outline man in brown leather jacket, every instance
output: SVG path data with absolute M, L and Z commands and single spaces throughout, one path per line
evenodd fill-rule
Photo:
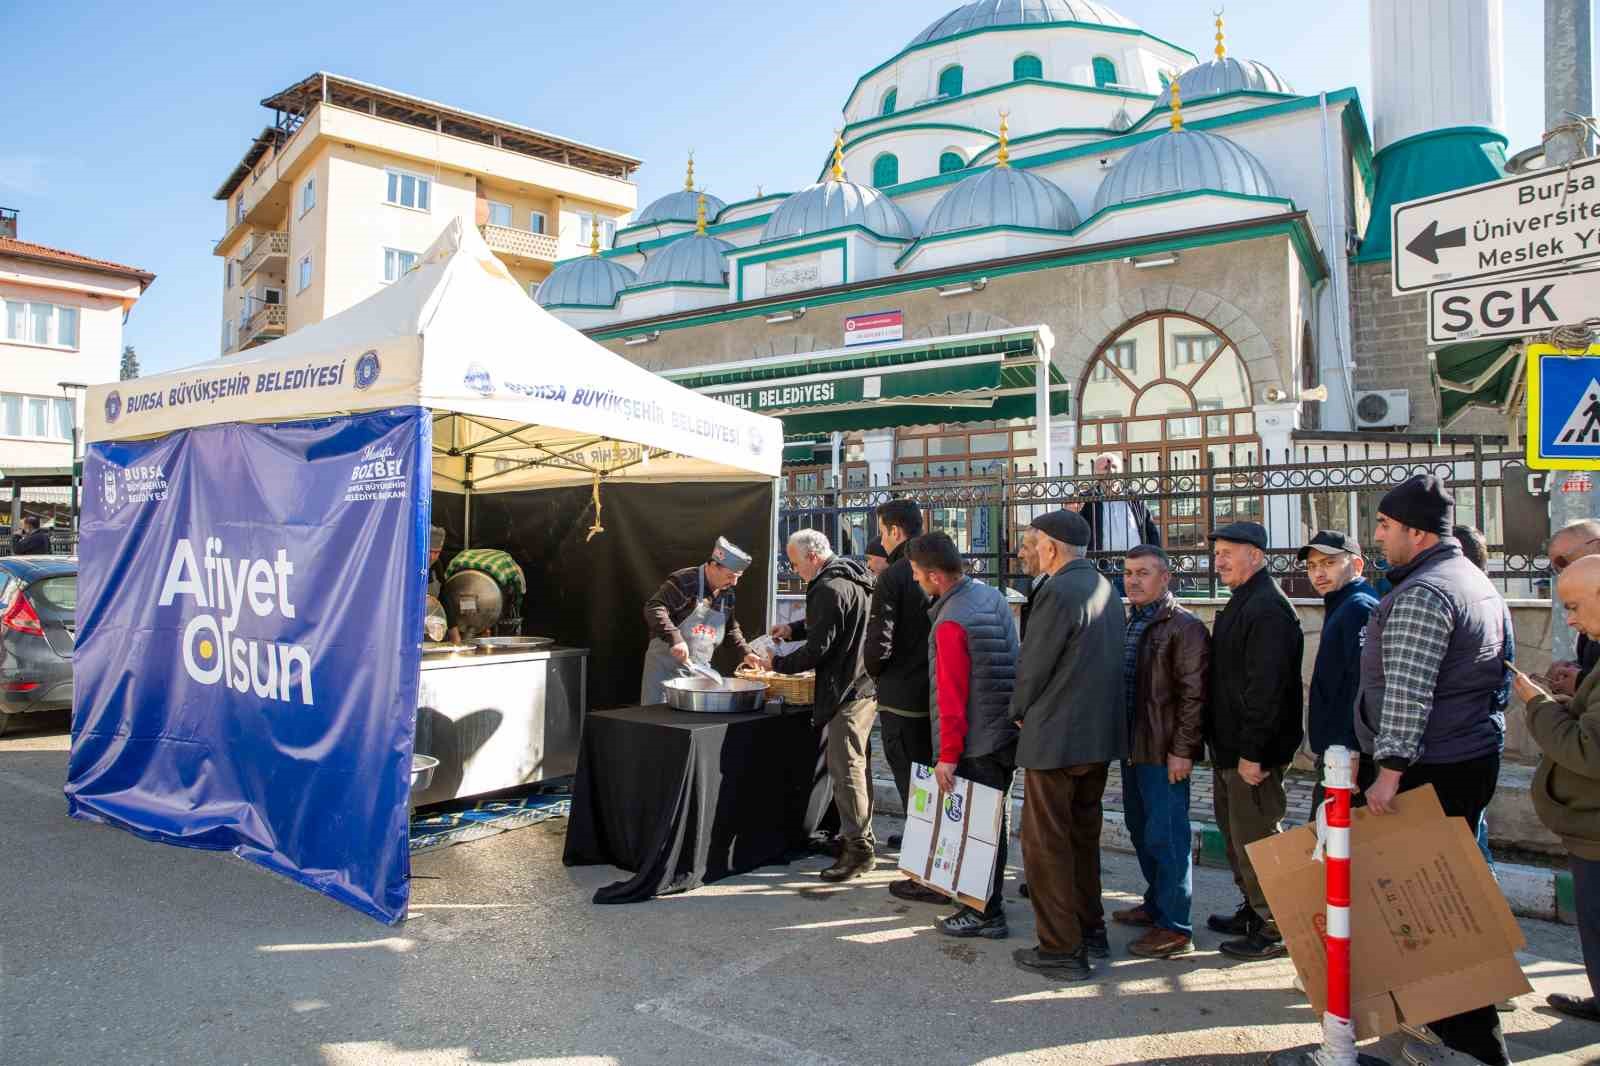
M 1124 660 L 1125 693 L 1132 726 L 1131 756 L 1121 766 L 1126 821 L 1148 886 L 1142 904 L 1112 913 L 1113 920 L 1149 930 L 1128 948 L 1135 955 L 1165 959 L 1194 951 L 1191 917 L 1192 879 L 1189 818 L 1190 776 L 1195 760 L 1203 757 L 1203 717 L 1207 700 L 1210 644 L 1206 625 L 1177 603 L 1170 590 L 1170 562 L 1161 548 L 1143 544 L 1126 553 L 1123 578 L 1130 606 Z

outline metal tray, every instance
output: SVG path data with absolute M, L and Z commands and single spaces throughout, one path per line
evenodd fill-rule
M 473 639 L 472 643 L 480 653 L 528 651 L 536 650 L 554 644 L 553 638 L 533 636 L 498 636 L 494 637 L 478 637 Z
M 744 713 L 762 710 L 766 696 L 766 685 L 762 682 L 736 678 L 726 679 L 719 685 L 706 677 L 671 678 L 663 684 L 668 705 L 679 710 L 701 713 Z

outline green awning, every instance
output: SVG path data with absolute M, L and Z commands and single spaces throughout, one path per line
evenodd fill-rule
M 1445 425 L 1468 406 L 1481 406 L 1504 409 L 1520 376 L 1523 363 L 1520 357 L 1520 341 L 1497 339 L 1449 345 L 1434 351 L 1433 358 L 1440 404 L 1440 422 Z

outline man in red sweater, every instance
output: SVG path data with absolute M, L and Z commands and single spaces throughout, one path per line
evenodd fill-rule
M 1009 712 L 1020 646 L 1008 602 L 1000 590 L 966 576 L 960 551 L 948 535 L 937 531 L 914 539 L 907 548 L 913 575 L 933 601 L 929 613 L 933 623 L 929 646 L 930 710 L 938 761 L 933 771 L 942 793 L 953 790 L 956 776 L 1000 790 L 1003 795 L 1001 831 L 987 906 L 981 912 L 965 905 L 938 923 L 941 932 L 956 937 L 1004 938 L 1009 934 L 1002 899 L 1009 831 L 1010 799 L 1019 731 Z

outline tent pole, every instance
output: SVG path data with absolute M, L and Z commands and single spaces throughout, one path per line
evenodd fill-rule
M 784 542 L 781 538 L 779 525 L 780 521 L 781 478 L 772 478 L 771 483 L 771 503 L 770 514 L 771 518 L 768 541 L 772 549 L 769 553 L 768 572 L 767 631 L 777 624 L 777 562 L 778 552 L 784 550 Z
M 463 544 L 464 549 L 471 546 L 471 506 L 472 500 L 474 456 L 469 452 L 465 457 L 465 472 L 464 491 Z

